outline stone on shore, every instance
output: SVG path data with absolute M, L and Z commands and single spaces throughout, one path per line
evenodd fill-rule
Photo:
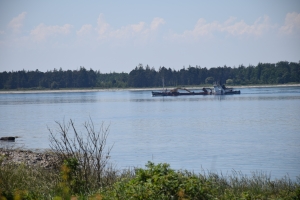
M 1 137 L 0 140 L 7 141 L 9 141 L 14 142 L 16 137 L 10 137 L 12 136 L 8 137 Z

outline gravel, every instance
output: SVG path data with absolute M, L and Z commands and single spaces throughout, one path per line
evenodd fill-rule
M 36 152 L 29 150 L 14 149 L 10 149 L 0 148 L 0 160 L 3 160 L 2 164 L 11 163 L 20 164 L 24 164 L 30 166 L 35 167 L 39 166 L 47 169 L 55 167 L 55 163 L 59 162 L 57 157 L 54 153 L 45 151 L 43 152 Z

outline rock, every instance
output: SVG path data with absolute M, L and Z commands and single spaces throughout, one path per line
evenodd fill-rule
M 16 137 L 1 137 L 0 140 L 7 141 L 9 141 L 14 142 Z
M 39 161 L 43 160 L 42 159 L 41 157 L 38 157 L 34 160 Z

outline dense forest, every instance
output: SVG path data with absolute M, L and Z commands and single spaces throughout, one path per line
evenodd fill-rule
M 140 64 L 133 69 L 130 73 L 101 73 L 92 69 L 88 70 L 81 66 L 79 70 L 69 70 L 65 71 L 60 68 L 59 70 L 55 69 L 53 71 L 41 72 L 39 70 L 33 71 L 15 71 L 7 72 L 5 71 L 0 73 L 0 89 L 47 89 L 70 88 L 90 88 L 94 87 L 101 88 L 119 88 L 134 87 L 138 88 L 143 87 L 161 87 L 163 78 L 165 86 L 184 86 L 206 84 L 211 84 L 216 81 L 230 85 L 268 84 L 300 83 L 300 63 L 282 61 L 275 64 L 267 63 L 260 63 L 256 66 L 249 65 L 248 67 L 241 65 L 238 67 L 227 67 L 226 65 L 222 67 L 216 67 L 208 69 L 206 67 L 202 68 L 200 66 L 184 68 L 177 70 L 169 68 L 161 67 L 157 70 L 148 66 L 144 66 Z

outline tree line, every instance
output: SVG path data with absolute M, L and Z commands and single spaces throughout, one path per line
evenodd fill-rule
M 94 87 L 103 88 L 110 88 L 114 87 L 118 88 L 135 87 L 161 87 L 164 81 L 164 86 L 184 86 L 206 84 L 211 84 L 215 81 L 231 85 L 266 84 L 300 83 L 300 63 L 282 61 L 275 64 L 271 63 L 260 63 L 256 66 L 250 65 L 246 68 L 243 64 L 238 67 L 227 67 L 226 65 L 222 67 L 215 67 L 207 69 L 206 67 L 202 68 L 199 66 L 191 66 L 177 70 L 169 68 L 161 67 L 156 71 L 154 67 L 150 68 L 148 65 L 144 66 L 140 64 L 129 73 L 121 72 L 123 73 L 101 73 L 92 69 L 88 70 L 81 66 L 79 70 L 68 70 L 56 69 L 45 72 L 20 70 L 22 71 L 0 72 L 0 89 L 12 89 L 31 88 L 40 89 L 77 88 L 90 88 Z

